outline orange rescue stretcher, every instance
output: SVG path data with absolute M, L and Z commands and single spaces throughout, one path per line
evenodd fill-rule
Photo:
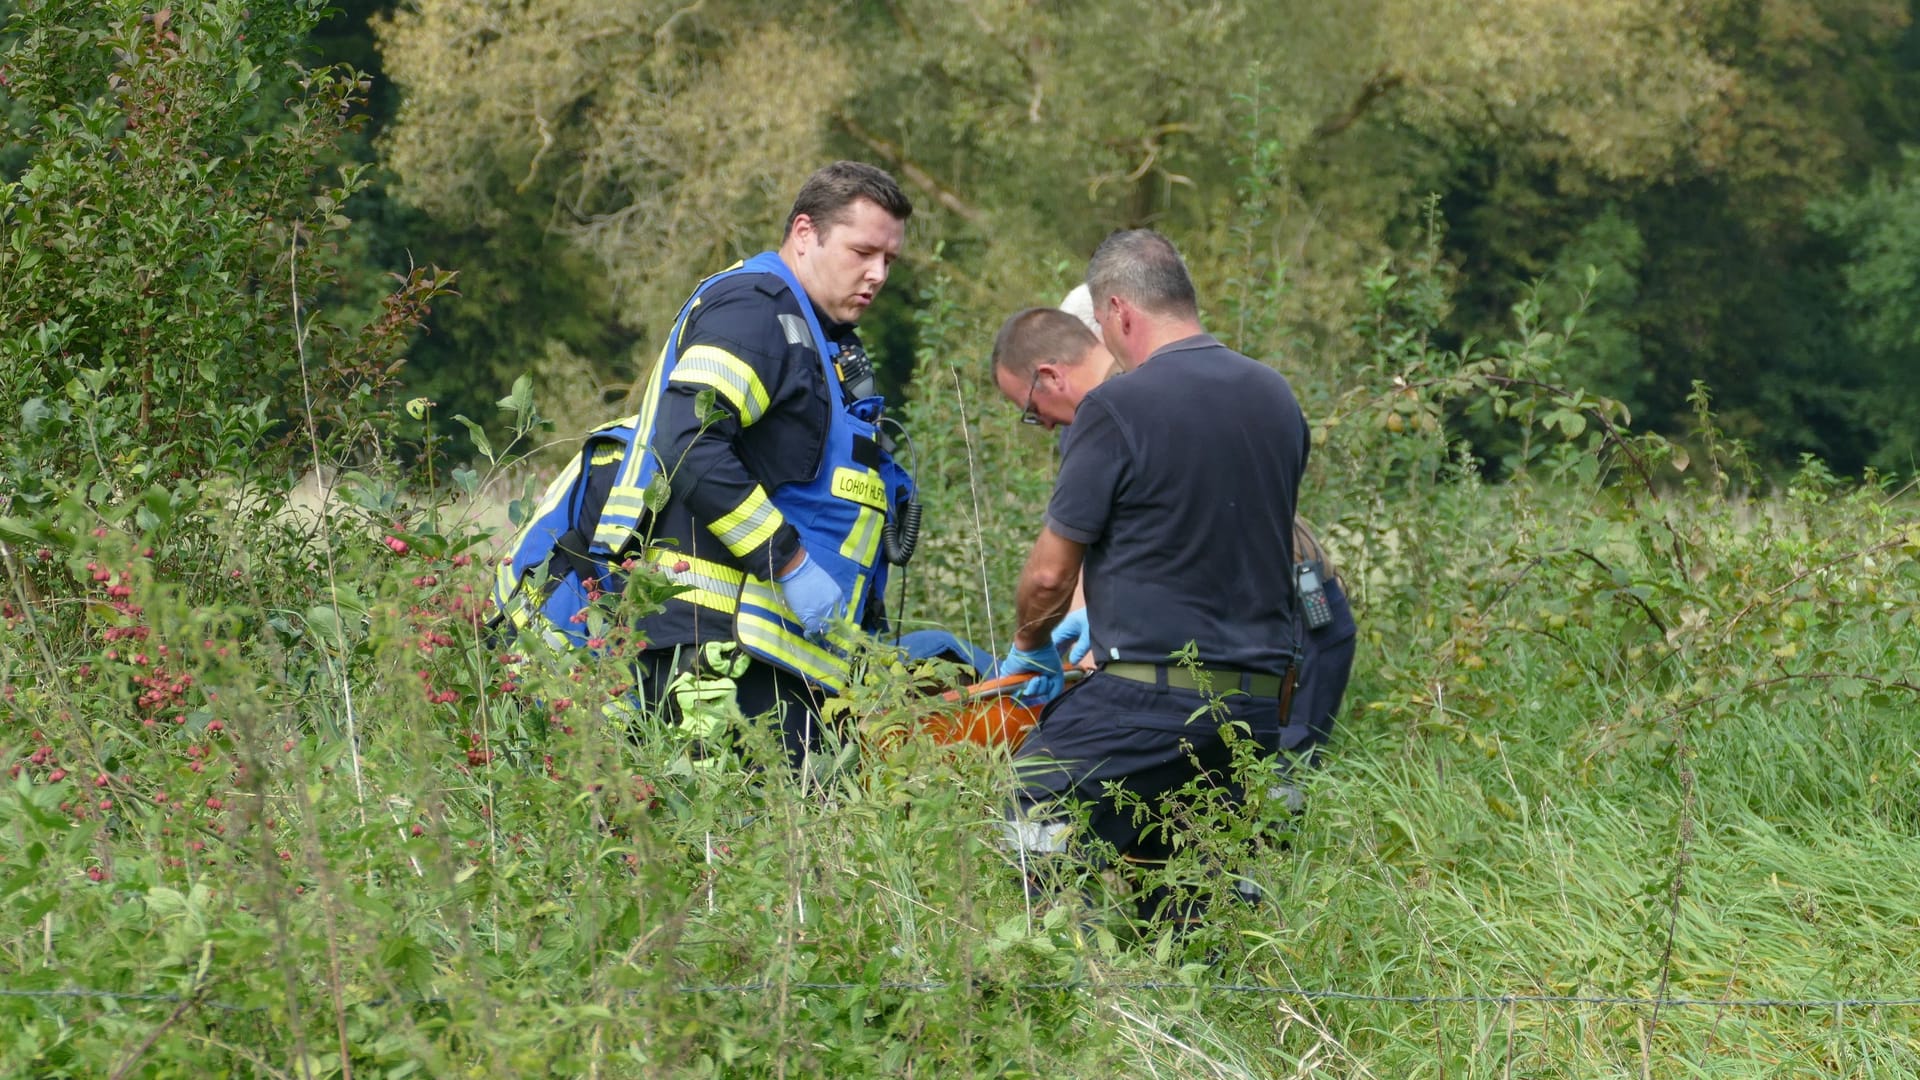
M 922 727 L 941 745 L 968 744 L 1018 749 L 1037 722 L 1045 703 L 1026 704 L 1018 699 L 1017 693 L 1034 676 L 1022 673 L 991 679 L 959 689 L 946 691 L 940 698 L 952 706 L 931 714 L 922 721 Z M 1077 676 L 1079 672 L 1069 672 L 1069 677 Z

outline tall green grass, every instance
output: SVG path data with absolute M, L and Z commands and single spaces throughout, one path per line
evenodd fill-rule
M 1218 896 L 1208 923 L 1186 937 L 1129 919 L 1128 882 L 1069 866 L 1021 865 L 1000 842 L 1013 776 L 1004 754 L 937 747 L 914 730 L 928 676 L 877 658 L 839 711 L 843 735 L 801 775 L 784 769 L 770 731 L 746 729 L 738 759 L 704 759 L 657 719 L 608 708 L 631 688 L 616 617 L 602 660 L 543 656 L 485 631 L 493 538 L 450 499 L 484 489 L 479 468 L 411 475 L 395 449 L 427 428 L 385 400 L 400 346 L 446 277 L 416 274 L 362 334 L 326 332 L 273 281 L 316 250 L 281 231 L 303 213 L 315 235 L 352 224 L 305 192 L 347 116 L 353 78 L 318 79 L 330 108 L 262 118 L 234 76 L 298 34 L 227 36 L 216 18 L 178 18 L 179 47 L 135 11 L 34 10 L 48 50 L 31 65 L 49 116 L 70 106 L 60 82 L 106 55 L 160 105 L 166 148 L 197 146 L 199 117 L 233 138 L 229 166 L 298 213 L 258 212 L 178 243 L 260 262 L 246 300 L 275 317 L 253 323 L 215 275 L 180 273 L 179 331 L 220 363 L 323 375 L 286 416 L 241 402 L 217 416 L 126 376 L 26 381 L 0 493 L 0 1075 L 41 1077 L 776 1076 L 1902 1077 L 1920 1074 L 1914 718 L 1920 527 L 1908 492 L 1838 481 L 1815 462 L 1770 485 L 1717 430 L 1703 389 L 1695 431 L 1674 441 L 1636 434 L 1623 407 L 1556 382 L 1578 322 L 1520 303 L 1511 339 L 1458 350 L 1433 341 L 1449 278 L 1434 241 L 1367 279 L 1362 363 L 1323 371 L 1264 316 L 1283 280 L 1229 291 L 1218 324 L 1262 327 L 1268 340 L 1239 343 L 1292 375 L 1316 427 L 1305 512 L 1333 544 L 1363 627 L 1355 680 L 1324 768 L 1296 774 L 1307 808 L 1284 822 L 1195 800 L 1193 841 L 1168 878 L 1222 895 L 1221 862 L 1265 892 L 1257 906 Z M 931 260 L 918 304 L 921 363 L 906 410 L 930 531 L 893 601 L 905 619 L 1004 644 L 1014 578 L 1050 486 L 1051 445 L 1019 427 L 977 361 L 997 313 L 960 310 Z M 114 95 L 86 94 L 88 124 L 54 126 L 16 220 L 43 240 L 81 211 L 105 250 L 136 252 L 159 208 L 204 198 L 151 171 L 131 182 L 97 132 L 123 132 Z M 61 344 L 72 326 L 160 365 L 179 343 L 119 308 L 176 248 L 101 263 L 82 290 L 51 260 L 2 291 L 0 350 L 20 374 L 94 362 Z M 294 468 L 341 477 L 316 514 L 283 514 Z M 177 412 L 163 477 L 134 416 Z M 527 391 L 506 400 L 518 448 L 543 429 Z M 475 465 L 505 466 L 476 424 Z M 659 597 L 660 582 L 638 576 L 625 603 Z M 1029 872 L 1059 887 L 1030 898 Z
M 1237 868 L 1266 891 L 1261 906 L 1220 904 L 1206 928 L 1182 940 L 1129 922 L 1122 883 L 1100 876 L 1031 902 L 996 827 L 1012 783 L 1005 758 L 908 739 L 881 749 L 849 742 L 804 776 L 701 762 L 660 725 L 600 715 L 626 678 L 617 664 L 502 663 L 473 620 L 489 567 L 460 557 L 459 528 L 335 528 L 328 543 L 354 603 L 291 607 L 240 579 L 217 595 L 176 587 L 124 530 L 47 526 L 48 558 L 18 546 L 1 663 L 5 756 L 19 766 L 0 798 L 3 1071 L 10 1075 L 800 1075 L 1901 1076 L 1920 1068 L 1915 1006 L 1847 1003 L 1914 997 L 1920 866 L 1911 858 L 1916 786 L 1910 616 L 1920 598 L 1915 531 L 1899 496 L 1812 479 L 1762 503 L 1683 483 L 1624 502 L 1617 488 L 1449 479 L 1392 502 L 1391 523 L 1349 515 L 1341 558 L 1361 603 L 1362 649 L 1340 736 L 1283 838 Z M 926 704 L 883 663 L 848 701 L 848 724 L 870 732 L 907 726 Z M 234 568 L 312 548 L 233 547 Z M 158 713 L 139 697 L 158 664 L 168 700 Z M 744 752 L 775 760 L 764 732 Z M 1390 526 L 1402 544 L 1363 542 Z

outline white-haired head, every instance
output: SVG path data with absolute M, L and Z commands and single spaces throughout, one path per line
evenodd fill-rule
M 1101 336 L 1101 331 L 1095 320 L 1092 297 L 1088 286 L 1083 283 L 1073 288 L 1060 302 L 1059 308 L 1080 320 L 1097 339 Z

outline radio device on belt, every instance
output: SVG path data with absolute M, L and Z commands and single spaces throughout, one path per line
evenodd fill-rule
M 1317 560 L 1299 562 L 1295 567 L 1297 590 L 1303 610 L 1306 625 L 1309 630 L 1321 629 L 1329 624 L 1333 617 L 1324 587 L 1322 575 L 1323 565 Z
M 1295 594 L 1299 603 L 1306 633 L 1330 625 L 1333 617 L 1323 582 L 1324 565 L 1319 559 L 1301 560 L 1295 564 Z M 1302 648 L 1297 651 L 1284 677 L 1280 701 L 1280 717 L 1283 727 L 1290 720 L 1292 695 L 1297 685 L 1300 662 L 1304 653 L 1305 637 L 1303 632 L 1301 643 Z

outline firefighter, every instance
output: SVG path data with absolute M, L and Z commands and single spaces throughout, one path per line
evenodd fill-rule
M 913 481 L 892 458 L 868 361 L 855 331 L 900 254 L 912 205 L 890 175 L 868 164 L 841 161 L 810 176 L 792 204 L 782 244 L 701 282 L 681 310 L 643 394 L 641 413 L 595 432 L 572 472 L 558 479 L 501 570 L 495 598 L 515 625 L 572 648 L 584 645 L 577 619 L 594 594 L 618 590 L 626 572 L 662 573 L 682 591 L 635 627 L 647 644 L 637 663 L 643 700 L 659 707 L 693 677 L 704 690 L 680 700 L 709 700 L 715 683 L 730 684 L 739 715 L 777 713 L 787 752 L 796 765 L 819 744 L 820 702 L 844 687 L 852 628 L 880 627 L 888 557 L 902 563 L 912 542 L 900 517 L 913 498 Z

